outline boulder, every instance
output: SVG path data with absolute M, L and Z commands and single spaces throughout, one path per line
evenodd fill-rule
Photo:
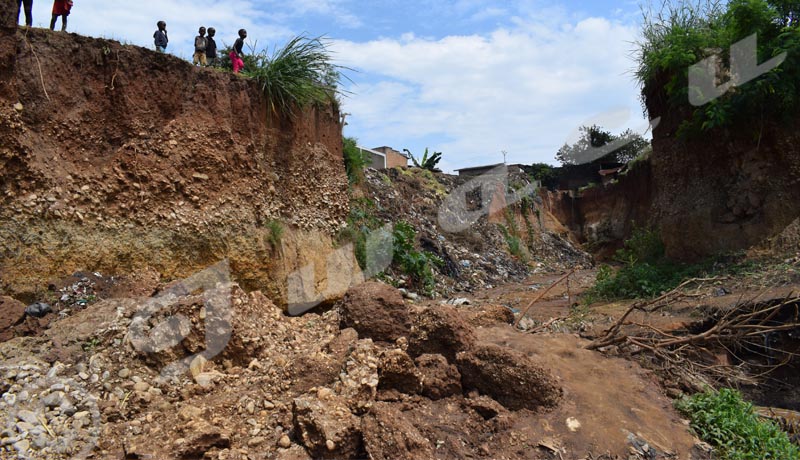
M 422 390 L 423 386 L 422 381 L 422 375 L 417 369 L 412 359 L 405 352 L 400 349 L 393 349 L 386 352 L 382 355 L 379 367 L 379 390 L 386 390 L 393 389 L 402 393 L 411 394 L 419 394 Z
M 448 363 L 447 359 L 443 356 L 438 354 L 424 354 L 416 358 L 416 365 L 418 370 L 422 375 L 422 394 L 427 397 L 433 400 L 437 400 L 462 393 L 461 376 L 456 366 Z
M 26 305 L 10 297 L 4 296 L 0 296 L 0 341 L 5 341 L 13 337 L 13 330 L 11 330 L 14 326 L 24 321 Z
M 370 338 L 376 341 L 393 342 L 398 338 L 409 335 L 410 322 L 408 310 L 399 291 L 388 285 L 376 282 L 366 282 L 353 287 L 345 294 L 340 310 L 341 328 L 354 328 L 362 338 Z
M 563 392 L 550 372 L 538 366 L 527 356 L 514 350 L 489 344 L 476 346 L 469 351 L 457 353 L 457 365 L 462 377 L 462 386 L 468 391 L 473 389 L 494 399 L 510 410 L 547 408 L 556 406 L 560 400 Z
M 427 353 L 440 354 L 446 357 L 450 363 L 454 363 L 456 353 L 467 350 L 472 347 L 476 340 L 475 330 L 460 317 L 462 313 L 452 307 L 438 306 L 422 310 L 413 320 L 409 342 L 409 353 L 413 356 L 418 356 Z

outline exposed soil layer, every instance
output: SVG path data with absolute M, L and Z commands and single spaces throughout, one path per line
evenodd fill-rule
M 0 38 L 0 70 L 3 88 L 0 98 L 0 289 L 17 294 L 33 291 L 47 279 L 85 269 L 122 274 L 152 266 L 166 278 L 183 276 L 228 257 L 234 274 L 246 286 L 285 295 L 285 275 L 315 257 L 296 248 L 297 242 L 309 247 L 314 240 L 331 247 L 330 237 L 341 225 L 348 212 L 347 182 L 342 164 L 340 119 L 334 107 L 306 110 L 292 119 L 270 115 L 255 83 L 229 73 L 195 67 L 175 57 L 111 41 L 36 29 L 22 30 L 4 29 Z M 265 225 L 275 218 L 285 223 L 287 238 L 276 248 Z M 275 264 L 277 252 L 288 256 Z

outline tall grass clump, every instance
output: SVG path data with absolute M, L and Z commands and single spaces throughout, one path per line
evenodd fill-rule
M 676 408 L 690 419 L 691 427 L 699 437 L 713 446 L 719 458 L 729 460 L 760 460 L 764 459 L 787 460 L 800 460 L 800 451 L 789 439 L 786 433 L 782 431 L 772 422 L 761 420 L 754 412 L 753 405 L 745 401 L 737 391 L 730 389 L 722 389 L 718 391 L 710 390 L 676 402 Z
M 254 78 L 267 98 L 270 111 L 274 114 L 292 116 L 295 108 L 315 104 L 323 104 L 337 103 L 337 96 L 342 93 L 339 86 L 344 77 L 341 72 L 344 68 L 333 63 L 327 44 L 322 37 L 310 38 L 301 35 L 291 39 L 287 44 L 270 54 L 265 50 L 255 56 L 250 67 L 246 67 L 244 74 Z

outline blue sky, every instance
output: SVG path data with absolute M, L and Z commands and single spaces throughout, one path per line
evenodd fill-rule
M 631 57 L 640 22 L 639 4 L 634 1 L 476 0 L 296 0 L 291 2 L 267 0 L 193 1 L 189 0 L 120 2 L 104 0 L 75 0 L 68 30 L 91 36 L 101 36 L 152 48 L 152 36 L 157 20 L 166 20 L 170 37 L 168 52 L 188 59 L 192 55 L 191 41 L 200 25 L 216 27 L 218 43 L 232 43 L 239 28 L 245 27 L 258 48 L 279 46 L 297 34 L 328 37 L 337 63 L 354 69 L 345 88 L 352 94 L 344 99 L 343 111 L 348 113 L 344 135 L 356 137 L 365 148 L 386 145 L 420 154 L 426 147 L 443 153 L 443 170 L 500 162 L 506 150 L 508 163 L 554 162 L 554 154 L 563 143 L 574 141 L 579 126 L 594 122 L 617 132 L 629 127 L 641 132 L 647 127 L 638 98 L 638 88 L 630 72 L 636 65 Z M 47 25 L 51 2 L 34 0 L 34 24 Z

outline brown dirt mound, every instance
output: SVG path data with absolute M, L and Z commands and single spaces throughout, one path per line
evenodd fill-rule
M 511 410 L 550 408 L 558 404 L 562 395 L 562 389 L 550 373 L 532 362 L 524 354 L 494 345 L 482 345 L 457 355 L 457 362 L 465 389 L 476 389 L 482 393 L 490 396 Z
M 367 282 L 358 285 L 348 290 L 341 304 L 341 328 L 354 328 L 363 337 L 369 337 L 376 341 L 392 342 L 401 337 L 409 336 L 410 322 L 408 310 L 399 291 L 391 286 L 378 282 Z
M 467 324 L 458 310 L 454 308 L 445 306 L 431 306 L 415 313 L 413 317 L 413 323 L 409 340 L 409 353 L 413 356 L 418 356 L 424 354 L 440 354 L 446 357 L 450 363 L 455 363 L 456 353 L 469 349 L 476 341 L 475 333 L 472 327 Z

